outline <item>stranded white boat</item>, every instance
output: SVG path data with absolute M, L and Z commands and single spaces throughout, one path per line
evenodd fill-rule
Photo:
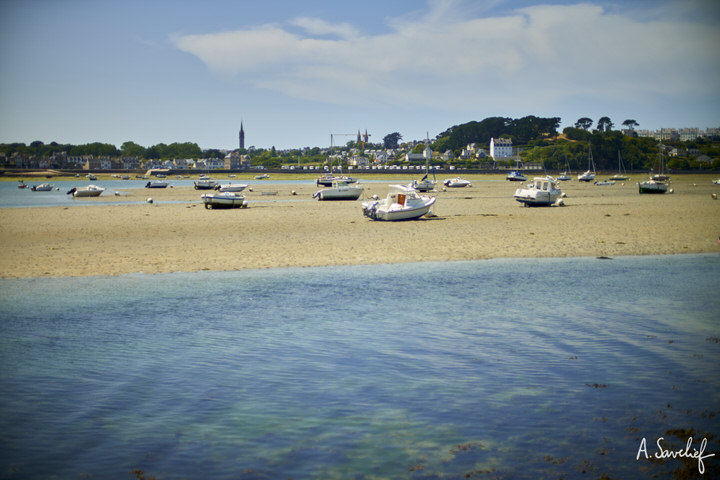
M 624 164 L 623 164 L 620 151 L 618 149 L 618 173 L 613 175 L 610 180 L 614 180 L 621 181 L 629 180 L 629 176 L 627 174 L 625 170 Z
M 53 186 L 53 185 L 47 183 L 43 183 L 43 184 L 36 185 L 31 187 L 32 192 L 33 191 L 52 191 L 54 187 Z
M 429 212 L 436 199 L 435 197 L 427 196 L 420 196 L 413 188 L 403 185 L 390 185 L 388 194 L 385 199 L 369 201 L 362 204 L 363 214 L 375 220 L 391 221 L 395 221 L 416 219 L 425 215 Z
M 215 189 L 221 192 L 240 192 L 244 190 L 249 185 L 243 184 L 235 184 L 229 183 L 231 184 L 220 185 L 216 186 Z
M 343 181 L 349 184 L 356 183 L 357 179 L 352 177 L 344 176 L 327 175 L 323 175 L 316 180 L 316 186 L 324 186 L 328 187 L 332 186 L 334 181 Z
M 150 181 L 152 182 L 148 182 L 145 186 L 145 188 L 165 188 L 169 185 L 168 184 L 167 182 L 159 181 Z
M 565 156 L 565 169 L 563 173 L 557 177 L 558 182 L 559 181 L 570 181 L 571 179 L 569 163 L 567 159 L 567 156 Z
M 245 197 L 235 192 L 222 192 L 216 193 L 205 194 L 201 196 L 206 209 L 233 208 L 247 208 L 247 203 Z
M 525 187 L 518 188 L 515 193 L 514 197 L 518 202 L 522 203 L 526 206 L 551 206 L 563 195 L 558 186 L 557 181 L 552 177 L 546 176 L 544 177 L 535 177 L 532 183 Z
M 209 178 L 204 178 L 206 179 L 201 179 L 197 181 L 194 181 L 194 188 L 197 190 L 210 190 L 215 189 L 218 185 L 219 184 L 215 181 L 210 180 Z
M 268 174 L 262 174 L 254 177 L 255 179 L 260 180 L 266 179 L 270 178 Z
M 443 183 L 446 187 L 451 188 L 460 188 L 465 187 L 472 186 L 471 182 L 467 180 L 463 179 L 459 177 L 457 177 L 453 179 L 446 179 Z
M 582 182 L 592 182 L 595 178 L 595 166 L 594 161 L 592 156 L 592 152 L 590 144 L 588 146 L 589 153 L 588 158 L 588 170 L 582 174 L 578 175 L 578 180 Z
M 363 192 L 364 188 L 358 185 L 351 185 L 343 180 L 335 180 L 330 188 L 323 189 L 316 192 L 313 196 L 313 198 L 318 198 L 318 200 L 324 200 L 328 201 L 335 200 L 357 200 Z
M 640 182 L 638 183 L 639 189 L 639 194 L 663 194 L 667 192 L 668 187 L 666 183 L 658 180 L 651 179 L 646 181 Z
M 74 198 L 77 197 L 95 197 L 101 195 L 105 189 L 91 184 L 87 186 L 81 187 L 76 187 L 67 192 L 67 194 L 71 194 Z
M 595 185 L 602 186 L 608 186 L 615 185 L 615 181 L 613 180 L 602 180 L 594 182 Z
M 527 178 L 518 171 L 512 171 L 506 176 L 506 180 L 511 181 L 523 181 L 521 182 L 527 181 Z

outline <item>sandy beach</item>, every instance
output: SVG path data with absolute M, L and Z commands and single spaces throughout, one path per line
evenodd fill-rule
M 552 257 L 645 255 L 717 252 L 720 233 L 720 201 L 711 198 L 720 191 L 710 175 L 673 176 L 672 195 L 639 195 L 636 182 L 646 178 L 636 175 L 628 181 L 611 186 L 598 186 L 571 181 L 563 183 L 565 207 L 525 208 L 512 198 L 518 184 L 505 181 L 498 175 L 467 175 L 473 183 L 472 187 L 436 192 L 435 217 L 406 222 L 375 222 L 361 215 L 361 200 L 375 194 L 384 197 L 389 183 L 407 183 L 409 178 L 401 177 L 381 183 L 364 183 L 365 196 L 355 202 L 320 202 L 311 198 L 317 188 L 313 185 L 255 185 L 252 192 L 246 192 L 249 209 L 206 210 L 199 199 L 202 192 L 189 187 L 126 190 L 117 199 L 135 204 L 0 209 L 0 238 L 4 250 L 0 262 L 0 276 L 6 278 L 111 275 L 134 273 L 186 272 L 361 264 L 469 260 L 505 257 Z M 74 200 L 89 204 L 107 198 Z M 152 196 L 152 205 L 143 201 Z

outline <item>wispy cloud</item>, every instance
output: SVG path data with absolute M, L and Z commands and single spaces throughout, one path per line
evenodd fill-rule
M 531 103 L 542 107 L 569 97 L 611 98 L 615 101 L 652 95 L 710 94 L 720 82 L 720 57 L 713 51 L 720 43 L 720 34 L 716 23 L 655 19 L 642 21 L 604 10 L 600 5 L 585 3 L 574 5 L 538 5 L 520 9 L 503 16 L 485 16 L 479 11 L 470 19 L 460 2 L 431 1 L 424 13 L 388 21 L 386 34 L 368 35 L 348 23 L 332 24 L 320 18 L 298 17 L 285 25 L 271 24 L 228 32 L 176 36 L 171 40 L 178 49 L 195 55 L 217 74 L 242 76 L 255 85 L 293 97 L 349 105 L 397 105 L 408 104 L 455 107 L 480 104 L 496 110 L 500 105 Z

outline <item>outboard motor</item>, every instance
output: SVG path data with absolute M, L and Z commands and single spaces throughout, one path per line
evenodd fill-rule
M 66 193 L 68 195 L 73 194 L 78 190 L 76 189 L 78 188 L 74 187 Z

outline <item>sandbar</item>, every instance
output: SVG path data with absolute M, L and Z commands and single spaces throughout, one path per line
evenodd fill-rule
M 321 202 L 312 198 L 316 185 L 263 184 L 245 192 L 250 207 L 242 209 L 206 210 L 199 199 L 202 192 L 186 186 L 154 190 L 136 189 L 123 192 L 118 205 L 98 205 L 108 198 L 74 200 L 85 206 L 0 208 L 0 240 L 4 249 L 0 261 L 0 278 L 17 278 L 118 275 L 142 272 L 150 274 L 161 273 L 416 262 L 473 260 L 497 258 L 581 257 L 609 257 L 717 252 L 720 233 L 720 202 L 712 196 L 720 193 L 720 186 L 714 184 L 710 175 L 674 175 L 670 193 L 663 195 L 639 195 L 636 182 L 647 178 L 641 175 L 612 186 L 598 186 L 574 181 L 562 183 L 565 206 L 526 208 L 512 198 L 517 185 L 498 175 L 467 175 L 473 186 L 437 192 L 432 217 L 406 222 L 378 222 L 362 216 L 361 201 L 373 195 L 384 197 L 389 183 L 407 183 L 411 178 L 363 183 L 365 194 L 358 202 Z M 153 204 L 143 201 L 151 195 Z

